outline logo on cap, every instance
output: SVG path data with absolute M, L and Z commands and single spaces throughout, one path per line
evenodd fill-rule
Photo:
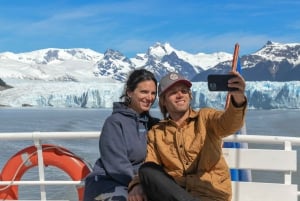
M 179 78 L 178 74 L 174 73 L 171 73 L 169 77 L 171 80 L 178 80 Z

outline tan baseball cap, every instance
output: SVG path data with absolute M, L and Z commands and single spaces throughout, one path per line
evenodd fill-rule
M 160 80 L 158 88 L 158 95 L 160 96 L 167 90 L 177 83 L 182 83 L 186 85 L 186 86 L 190 88 L 192 85 L 192 83 L 181 75 L 177 73 L 173 72 L 171 73 L 170 73 L 165 76 Z

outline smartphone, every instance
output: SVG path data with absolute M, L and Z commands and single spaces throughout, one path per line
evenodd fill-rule
M 234 77 L 236 77 L 236 75 L 230 74 L 211 74 L 207 76 L 208 85 L 208 89 L 211 91 L 233 91 L 238 89 L 236 88 L 232 88 L 228 87 L 228 80 Z

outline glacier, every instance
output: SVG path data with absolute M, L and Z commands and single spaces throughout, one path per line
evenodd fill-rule
M 246 90 L 245 94 L 248 100 L 248 108 L 251 109 L 300 109 L 300 81 L 282 82 L 259 81 L 255 81 L 251 82 L 249 80 L 246 84 Z M 192 88 L 194 99 L 192 105 L 194 107 L 209 107 L 224 108 L 226 100 L 227 92 L 212 92 L 208 91 L 207 86 L 207 82 L 203 82 L 201 83 L 193 83 L 193 88 Z
M 19 82 L 13 83 L 14 88 L 8 89 L 0 92 L 0 106 L 9 107 L 23 107 L 27 106 L 34 107 L 73 108 L 111 108 L 113 102 L 118 101 L 124 89 L 124 83 L 100 83 L 95 81 L 89 82 L 52 82 L 38 81 Z M 246 94 L 248 101 L 248 105 L 249 109 L 296 109 L 300 108 L 300 81 L 282 82 L 277 82 L 261 81 L 259 82 L 246 82 Z M 210 92 L 207 86 L 207 82 L 193 82 L 192 91 L 193 96 L 192 107 L 196 108 L 207 107 L 224 108 L 227 94 L 226 92 Z M 153 106 L 154 108 L 158 107 L 157 100 Z

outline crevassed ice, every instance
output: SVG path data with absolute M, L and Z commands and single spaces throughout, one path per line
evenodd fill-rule
M 68 107 L 75 108 L 111 108 L 114 101 L 118 101 L 124 89 L 124 84 L 116 83 L 87 83 L 65 82 L 40 82 L 38 83 L 32 82 L 16 84 L 13 88 L 2 91 L 0 91 L 0 105 L 12 107 L 21 107 L 25 105 L 36 107 L 57 107 L 64 108 Z M 267 82 L 247 82 L 246 91 L 246 95 L 248 99 L 248 105 L 250 109 L 296 109 L 300 108 L 300 81 L 284 82 Z M 209 107 L 224 108 L 227 92 L 212 92 L 208 91 L 207 84 L 206 82 L 194 82 L 192 88 L 193 98 L 192 105 L 194 108 Z M 157 107 L 157 102 L 156 102 L 153 107 Z

